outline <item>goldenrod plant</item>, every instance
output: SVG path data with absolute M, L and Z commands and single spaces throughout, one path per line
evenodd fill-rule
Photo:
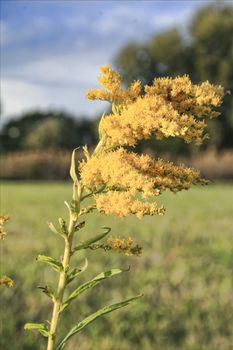
M 73 183 L 73 196 L 70 203 L 65 202 L 69 213 L 69 221 L 59 218 L 59 229 L 49 222 L 49 227 L 57 236 L 61 236 L 64 240 L 64 252 L 61 260 L 49 256 L 39 255 L 37 260 L 49 264 L 58 274 L 58 283 L 56 292 L 47 286 L 42 288 L 43 292 L 50 297 L 53 305 L 51 319 L 48 324 L 44 323 L 35 324 L 29 323 L 25 325 L 25 329 L 35 329 L 48 339 L 47 350 L 60 350 L 65 347 L 70 338 L 96 319 L 108 313 L 121 308 L 138 299 L 141 295 L 133 296 L 123 301 L 101 308 L 74 325 L 63 339 L 59 339 L 58 324 L 62 313 L 66 312 L 71 303 L 84 292 L 107 279 L 122 273 L 123 269 L 111 269 L 98 275 L 81 285 L 77 285 L 78 277 L 87 267 L 87 260 L 82 268 L 72 267 L 71 260 L 73 256 L 82 250 L 90 249 L 94 251 L 98 249 L 121 252 L 126 255 L 141 255 L 141 247 L 134 244 L 132 239 L 111 236 L 107 238 L 112 228 L 107 227 L 99 234 L 87 240 L 82 236 L 82 229 L 87 219 L 91 220 L 91 213 L 96 210 L 103 214 L 111 214 L 122 217 L 132 214 L 140 219 L 147 215 L 164 215 L 166 208 L 157 205 L 156 198 L 166 190 L 176 192 L 189 189 L 192 184 L 206 184 L 205 180 L 201 179 L 198 171 L 183 165 L 178 165 L 159 159 L 154 159 L 145 154 L 138 154 L 132 151 L 139 141 L 155 137 L 161 140 L 168 137 L 179 137 L 188 143 L 193 142 L 200 144 L 208 136 L 205 132 L 206 126 L 206 118 L 215 118 L 220 114 L 214 109 L 221 105 L 224 92 L 221 86 L 212 85 L 208 81 L 198 85 L 192 83 L 187 75 L 174 78 L 162 78 L 154 80 L 153 85 L 142 88 L 140 81 L 135 81 L 126 89 L 122 88 L 121 76 L 107 65 L 102 67 L 99 81 L 104 87 L 100 89 L 87 91 L 87 98 L 93 100 L 97 99 L 109 101 L 113 107 L 111 113 L 102 117 L 99 124 L 99 141 L 96 147 L 91 153 L 87 146 L 83 147 L 84 158 L 76 165 L 75 156 L 76 149 L 72 152 L 70 173 Z M 72 282 L 75 286 L 73 292 L 67 296 L 67 286 Z
M 0 241 L 3 241 L 5 238 L 6 234 L 5 227 L 5 223 L 9 221 L 9 216 L 7 215 L 0 215 Z M 13 280 L 9 277 L 5 275 L 1 276 L 0 277 L 0 286 L 3 285 L 7 286 L 8 287 L 12 287 L 14 284 Z

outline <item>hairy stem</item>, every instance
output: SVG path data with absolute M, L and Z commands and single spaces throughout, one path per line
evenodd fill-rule
M 52 315 L 51 319 L 50 330 L 50 334 L 48 338 L 47 350 L 54 350 L 57 326 L 58 326 L 59 316 L 60 309 L 62 305 L 63 297 L 66 285 L 66 276 L 71 256 L 73 236 L 76 222 L 70 216 L 70 221 L 68 231 L 68 236 L 65 240 L 65 243 L 63 259 L 63 269 L 60 274 L 59 279 L 56 298 L 54 302 Z

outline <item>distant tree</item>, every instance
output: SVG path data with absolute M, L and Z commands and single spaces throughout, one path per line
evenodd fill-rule
M 164 76 L 168 75 L 173 76 L 184 74 L 189 74 L 192 80 L 196 82 L 207 80 L 211 82 L 223 85 L 227 91 L 233 88 L 233 7 L 229 4 L 220 2 L 201 8 L 195 15 L 191 21 L 184 36 L 178 29 L 169 30 L 155 35 L 148 41 L 144 43 L 130 43 L 123 48 L 116 58 L 115 63 L 123 76 L 126 84 L 130 83 L 133 79 L 141 79 L 146 84 L 151 84 L 155 77 Z M 222 115 L 219 119 L 211 122 L 210 126 L 213 133 L 211 138 L 215 141 L 215 145 L 221 148 L 228 147 L 233 147 L 233 99 L 228 95 L 226 95 L 221 111 Z
M 72 136 L 73 129 L 69 128 L 67 124 L 64 123 L 64 120 L 61 120 L 53 118 L 49 118 L 45 120 L 38 124 L 34 127 L 31 132 L 28 133 L 25 138 L 23 144 L 26 148 L 43 149 L 53 148 L 54 149 L 67 147 L 67 140 L 71 141 L 73 134 Z
M 82 145 L 88 144 L 92 145 L 96 140 L 97 136 L 96 134 L 95 121 L 83 118 L 81 119 L 75 118 L 64 112 L 59 112 L 51 111 L 45 112 L 37 111 L 33 111 L 22 115 L 15 119 L 13 119 L 4 125 L 1 131 L 1 142 L 0 146 L 2 151 L 12 151 L 35 148 L 39 149 L 52 148 L 59 149 L 57 148 L 70 149 L 75 148 L 77 144 Z
M 129 83 L 133 80 L 140 79 L 145 84 L 151 83 L 155 77 L 168 75 L 173 76 L 187 73 L 187 69 L 193 71 L 192 62 L 189 58 L 186 44 L 180 32 L 175 28 L 161 33 L 160 33 L 150 39 L 149 41 L 142 44 L 130 43 L 123 48 L 116 59 L 116 64 L 121 72 L 126 83 Z
M 153 78 L 152 76 L 156 66 L 155 62 L 153 62 L 151 54 L 148 49 L 148 45 L 146 44 L 129 43 L 121 50 L 115 61 L 118 68 L 126 84 L 130 84 L 134 80 L 139 79 L 144 84 L 150 82 Z
M 194 63 L 194 74 L 197 80 L 201 81 L 207 79 L 214 83 L 223 85 L 227 92 L 233 89 L 233 7 L 219 3 L 215 5 L 205 7 L 198 12 L 191 23 L 190 28 L 190 32 L 192 39 L 192 44 L 195 58 Z M 222 116 L 216 122 L 221 130 L 221 136 L 220 147 L 233 147 L 233 100 L 231 96 L 227 95 L 221 108 Z

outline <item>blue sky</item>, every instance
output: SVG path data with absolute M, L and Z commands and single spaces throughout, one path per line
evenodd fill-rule
M 1 98 L 4 119 L 14 116 L 24 111 L 38 108 L 45 110 L 52 108 L 65 110 L 78 116 L 84 114 L 90 117 L 103 110 L 103 102 L 90 102 L 85 99 L 85 90 L 99 86 L 96 79 L 99 66 L 112 63 L 120 48 L 130 40 L 141 41 L 149 39 L 153 34 L 175 26 L 184 27 L 197 8 L 205 4 L 209 0 L 190 0 L 178 1 L 174 0 L 140 1 L 113 1 L 43 0 L 1 0 L 1 18 L 0 22 L 1 34 Z

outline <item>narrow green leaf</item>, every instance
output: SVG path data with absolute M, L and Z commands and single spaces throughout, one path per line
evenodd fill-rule
M 59 217 L 58 220 L 60 227 L 61 231 L 60 234 L 64 237 L 66 237 L 68 234 L 68 228 L 66 222 L 63 218 Z
M 84 155 L 85 155 L 87 161 L 88 160 L 90 159 L 90 153 L 88 149 L 87 145 L 86 145 L 82 147 Z
M 102 132 L 101 127 L 102 129 L 102 123 L 104 119 L 105 115 L 105 114 L 104 112 L 100 120 L 98 130 L 99 135 L 99 139 L 101 139 L 103 135 Z
M 43 293 L 47 295 L 47 296 L 53 300 L 55 299 L 54 293 L 49 286 L 45 285 L 47 286 L 38 286 L 37 288 L 41 289 Z
M 42 323 L 28 323 L 24 325 L 24 329 L 27 330 L 36 330 L 40 332 L 44 337 L 49 337 L 50 334 L 49 333 L 48 329 L 46 325 Z
M 77 246 L 73 248 L 73 251 L 77 251 L 82 249 L 86 249 L 89 248 L 90 245 L 104 238 L 111 230 L 111 228 L 109 227 L 103 227 L 103 229 L 107 231 L 104 232 L 99 234 L 94 237 L 87 240 L 82 243 L 78 244 Z
M 61 312 L 66 308 L 68 307 L 72 300 L 73 300 L 85 291 L 90 288 L 92 288 L 100 283 L 101 281 L 114 276 L 123 272 L 124 272 L 124 270 L 118 269 L 111 269 L 111 270 L 104 272 L 101 273 L 91 280 L 85 283 L 80 286 L 73 292 L 71 294 L 68 298 L 63 304 L 61 308 Z
M 25 331 L 26 330 L 35 329 L 45 329 L 46 325 L 42 323 L 26 323 L 24 326 Z
M 74 183 L 77 183 L 78 182 L 78 178 L 76 173 L 75 158 L 75 153 L 78 148 L 77 148 L 73 150 L 71 158 L 70 174 L 70 175 Z
M 85 261 L 84 266 L 80 268 L 76 268 L 72 269 L 70 273 L 67 274 L 66 283 L 66 285 L 73 281 L 73 279 L 77 277 L 80 273 L 84 272 L 88 266 L 88 261 L 86 258 Z
M 38 255 L 37 260 L 37 261 L 42 262 L 44 262 L 50 265 L 51 265 L 54 270 L 59 272 L 63 270 L 63 266 L 61 262 L 58 261 L 51 257 L 43 255 Z
M 39 332 L 40 332 L 42 336 L 47 337 L 49 337 L 50 334 L 49 331 L 40 329 Z
M 86 326 L 95 320 L 103 315 L 111 312 L 115 310 L 119 309 L 128 305 L 132 302 L 141 297 L 143 295 L 139 295 L 135 297 L 133 297 L 122 302 L 103 307 L 103 308 L 98 310 L 94 313 L 90 315 L 77 324 L 72 328 L 61 342 L 55 350 L 59 350 L 63 349 L 68 340 L 74 335 L 79 332 Z
M 47 222 L 48 225 L 51 231 L 56 234 L 60 235 L 60 232 L 57 230 L 52 222 Z

